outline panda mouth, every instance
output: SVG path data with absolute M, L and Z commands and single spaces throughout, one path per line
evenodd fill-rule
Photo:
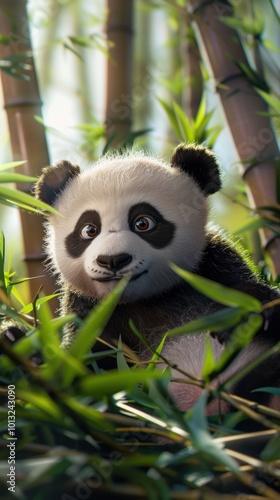
M 114 276 L 110 276 L 101 278 L 93 278 L 94 281 L 103 282 L 117 281 L 121 280 L 124 276 L 120 276 L 112 275 Z M 144 274 L 148 273 L 148 270 L 144 270 L 144 271 L 138 274 L 133 275 L 130 279 L 130 281 L 134 281 L 141 277 Z

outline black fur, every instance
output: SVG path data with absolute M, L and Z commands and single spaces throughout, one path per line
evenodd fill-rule
M 88 210 L 81 215 L 77 222 L 75 226 L 74 231 L 65 238 L 65 244 L 68 254 L 72 257 L 76 258 L 81 256 L 88 246 L 88 245 L 92 243 L 92 239 L 84 240 L 86 239 L 81 239 L 80 234 L 83 227 L 87 225 L 92 224 L 96 225 L 99 231 L 101 231 L 101 220 L 99 215 L 97 211 L 93 210 Z
M 69 162 L 64 160 L 58 163 L 54 166 L 45 167 L 42 172 L 42 174 L 37 183 L 35 187 L 35 193 L 36 197 L 48 204 L 53 206 L 58 196 L 63 190 L 66 186 L 69 181 L 70 181 L 80 173 L 80 167 L 76 165 L 73 165 Z
M 117 342 L 120 331 L 123 342 L 143 357 L 145 349 L 133 333 L 128 325 L 131 319 L 137 328 L 156 349 L 162 335 L 169 329 L 174 328 L 174 318 L 176 318 L 176 327 L 184 323 L 184 312 L 189 311 L 191 304 L 190 319 L 194 319 L 218 310 L 221 306 L 202 295 L 185 282 L 181 283 L 167 292 L 159 295 L 150 300 L 143 300 L 133 304 L 120 304 L 115 310 L 102 335 L 102 339 L 112 344 Z M 255 274 L 238 251 L 224 239 L 213 233 L 209 233 L 197 274 L 252 295 L 264 303 L 268 302 L 280 297 L 278 289 L 259 282 Z M 277 386 L 280 382 L 280 355 L 275 355 L 248 375 L 233 389 L 235 393 L 243 397 L 254 400 L 261 404 L 268 404 L 271 396 L 264 392 L 251 394 L 251 390 L 264 386 Z M 279 328 L 280 322 L 280 307 L 274 307 L 265 313 L 263 325 L 251 343 L 261 343 L 263 350 L 269 349 L 280 340 Z M 66 292 L 63 299 L 62 310 L 63 314 L 74 312 L 83 320 L 95 305 L 97 301 L 76 295 L 70 288 L 66 288 Z M 108 357 L 99 364 L 103 369 L 116 368 L 116 359 Z M 74 331 L 69 329 L 64 338 L 65 347 L 72 343 Z M 221 332 L 218 336 L 221 342 L 227 342 L 231 332 Z M 100 344 L 96 349 L 104 350 L 104 346 Z M 153 333 L 156 325 L 156 334 Z M 181 324 L 178 318 L 182 318 Z
M 171 166 L 174 167 L 179 168 L 191 176 L 196 182 L 205 195 L 207 196 L 216 192 L 221 188 L 221 183 L 219 170 L 219 166 L 217 158 L 212 151 L 201 146 L 197 145 L 196 146 L 192 145 L 180 144 L 175 150 L 171 158 Z
M 222 307 L 199 293 L 182 280 L 178 285 L 163 293 L 132 303 L 118 305 L 101 337 L 109 342 L 116 341 L 121 333 L 124 344 L 137 351 L 144 359 L 149 356 L 129 328 L 130 319 L 153 346 L 157 347 L 162 336 L 166 331 L 191 320 L 212 312 Z M 260 282 L 243 257 L 231 244 L 216 233 L 209 232 L 201 259 L 195 270 L 197 274 L 247 293 L 257 298 L 264 304 L 280 297 L 278 289 Z M 200 146 L 179 145 L 170 159 L 172 168 L 178 168 L 190 176 L 197 184 L 206 197 L 219 190 L 221 185 L 218 162 L 214 154 L 209 150 Z M 251 390 L 260 386 L 269 385 L 278 386 L 280 377 L 280 355 L 277 354 L 264 363 L 251 374 L 247 375 L 235 389 L 236 394 L 267 404 L 271 397 L 264 393 L 249 394 Z M 65 161 L 54 167 L 45 168 L 35 190 L 36 196 L 42 200 L 53 205 L 60 193 L 75 176 L 79 175 L 80 168 Z M 137 215 L 147 215 L 153 218 L 161 230 L 158 236 L 156 228 L 148 233 L 137 233 L 155 248 L 162 248 L 171 242 L 176 230 L 173 223 L 164 219 L 150 204 L 144 203 L 131 208 L 129 216 L 130 229 L 133 230 L 133 223 Z M 263 317 L 263 324 L 253 340 L 252 345 L 257 345 L 266 350 L 280 341 L 280 307 L 276 306 L 265 310 Z M 63 285 L 62 314 L 75 313 L 83 320 L 96 304 L 96 300 L 87 298 L 77 294 L 68 284 Z M 84 250 L 92 240 L 83 240 L 77 245 L 77 235 L 81 230 L 81 226 L 94 222 L 101 229 L 101 221 L 96 212 L 90 211 L 83 214 L 76 225 L 74 232 L 66 237 L 65 243 L 69 255 L 75 258 L 81 256 Z M 72 324 L 65 332 L 63 343 L 65 348 L 71 343 L 75 334 L 75 328 Z M 216 334 L 221 343 L 227 342 L 231 332 L 227 331 Z M 107 369 L 115 366 L 115 358 L 107 358 L 101 366 Z M 100 349 L 104 349 L 101 344 Z
M 141 215 L 150 216 L 156 223 L 154 228 L 147 232 L 137 232 L 137 235 L 142 238 L 146 241 L 153 247 L 157 249 L 161 249 L 170 244 L 174 236 L 176 230 L 175 225 L 171 222 L 166 220 L 158 210 L 149 203 L 145 202 L 146 203 L 142 202 L 131 207 L 128 216 L 130 229 L 135 232 L 134 227 L 134 222 L 136 218 Z

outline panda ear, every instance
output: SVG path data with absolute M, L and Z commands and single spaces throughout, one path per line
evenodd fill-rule
M 52 206 L 53 206 L 56 200 L 59 195 L 65 188 L 68 183 L 80 173 L 80 167 L 77 165 L 73 165 L 69 162 L 64 160 L 58 163 L 54 166 L 51 166 L 43 168 L 42 173 L 37 182 L 35 186 L 35 196 L 42 201 Z
M 221 188 L 220 174 L 218 161 L 214 153 L 209 149 L 202 146 L 191 144 L 180 144 L 175 150 L 171 158 L 171 166 L 180 169 L 190 175 L 204 193 L 207 196 L 216 192 Z

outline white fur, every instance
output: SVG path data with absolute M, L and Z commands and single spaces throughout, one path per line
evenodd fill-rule
M 162 353 L 167 360 L 175 365 L 179 368 L 197 378 L 200 379 L 203 368 L 205 356 L 205 334 L 199 333 L 197 334 L 187 335 L 175 338 L 171 338 L 167 341 Z M 248 346 L 243 350 L 238 355 L 228 368 L 219 375 L 219 377 L 211 382 L 211 387 L 216 387 L 225 382 L 237 373 L 249 363 L 263 353 L 264 346 L 260 343 L 255 343 Z M 170 391 L 180 410 L 185 411 L 191 408 L 202 394 L 203 389 L 190 383 L 178 382 L 171 382 Z M 223 401 L 212 400 L 207 409 L 207 415 L 222 413 L 229 411 L 229 405 Z M 225 347 L 219 343 L 216 339 L 209 337 L 211 347 L 215 360 L 219 359 Z M 185 379 L 190 382 L 189 378 L 185 376 L 174 367 L 171 372 L 174 379 Z M 275 397 L 276 402 L 273 402 L 273 408 L 279 409 L 279 401 Z
M 93 281 L 96 271 L 101 271 L 105 277 L 109 271 L 100 267 L 96 260 L 99 255 L 113 255 L 121 253 L 130 253 L 133 257 L 132 262 L 118 272 L 117 276 L 137 274 L 136 266 L 141 262 L 141 271 L 148 270 L 137 280 L 129 283 L 123 297 L 123 301 L 134 301 L 168 289 L 180 280 L 167 264 L 171 261 L 192 271 L 200 259 L 205 242 L 205 225 L 207 221 L 208 206 L 206 198 L 191 177 L 176 168 L 172 168 L 161 161 L 139 155 L 129 157 L 106 158 L 95 164 L 92 168 L 73 179 L 59 197 L 55 207 L 61 213 L 62 217 L 52 215 L 50 219 L 50 228 L 48 238 L 48 249 L 56 268 L 66 282 L 79 293 L 99 299 L 108 294 L 115 286 L 117 281 L 102 282 Z M 153 248 L 130 229 L 128 223 L 128 212 L 131 206 L 141 202 L 151 203 L 169 221 L 176 225 L 176 233 L 172 243 L 162 249 Z M 79 258 L 73 258 L 66 252 L 65 237 L 72 233 L 79 217 L 85 210 L 96 210 L 100 215 L 102 223 L 102 231 L 90 244 Z

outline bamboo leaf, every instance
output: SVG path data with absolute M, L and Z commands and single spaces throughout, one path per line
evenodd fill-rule
M 165 101 L 163 99 L 157 98 L 157 99 L 160 103 L 164 109 L 169 119 L 170 123 L 173 128 L 174 131 L 178 137 L 182 140 L 184 140 L 184 138 L 182 135 L 181 131 L 176 114 L 174 108 Z
M 9 201 L 7 202 L 12 202 L 17 205 L 22 206 L 33 209 L 42 210 L 58 215 L 60 214 L 54 208 L 26 193 L 9 188 L 5 186 L 0 186 L 0 197 Z
M 260 455 L 261 460 L 267 461 L 268 462 L 278 460 L 280 459 L 280 434 L 278 434 L 272 438 L 265 447 L 262 451 Z
M 207 378 L 208 374 L 212 372 L 213 371 L 215 367 L 216 361 L 213 351 L 211 341 L 209 336 L 205 336 L 205 357 L 202 370 L 202 377 L 203 379 Z
M 35 177 L 33 177 L 21 174 L 14 173 L 8 174 L 4 174 L 0 173 L 0 183 L 35 183 L 38 179 Z
M 5 237 L 3 232 L 1 232 L 0 235 L 0 287 L 4 292 L 6 296 L 7 294 L 6 282 L 5 275 Z
M 207 126 L 213 115 L 214 111 L 215 110 L 212 110 L 207 113 L 206 113 L 199 126 L 195 123 L 196 129 L 196 138 L 197 142 L 202 142 L 206 139 L 207 135 L 211 133 L 213 129 L 207 130 Z
M 104 147 L 102 152 L 102 156 L 106 155 L 106 154 L 109 150 L 111 145 L 118 134 L 118 131 L 114 131 L 109 137 Z
M 259 15 L 253 18 L 241 18 L 229 16 L 221 16 L 219 17 L 222 22 L 228 26 L 235 29 L 239 29 L 246 33 L 251 34 L 256 36 L 260 36 L 263 32 L 265 24 L 262 16 Z
M 22 165 L 26 163 L 26 161 L 15 161 L 17 162 L 13 162 L 2 164 L 0 166 L 0 172 L 17 167 Z
M 277 97 L 272 95 L 271 94 L 260 89 L 256 89 L 263 99 L 269 106 L 273 108 L 279 113 L 280 113 L 280 98 Z
M 250 315 L 247 321 L 240 323 L 234 330 L 231 334 L 230 338 L 227 344 L 220 357 L 217 361 L 213 370 L 211 373 L 206 373 L 205 375 L 213 377 L 220 373 L 234 358 L 253 338 L 256 333 L 260 328 L 262 324 L 263 320 L 260 315 Z M 236 384 L 237 380 L 244 377 L 250 367 L 245 366 L 244 372 L 241 370 L 230 378 L 230 382 L 227 380 L 227 386 L 233 386 L 233 379 Z
M 243 308 L 239 307 L 232 307 L 228 308 L 224 308 L 220 310 L 197 319 L 173 329 L 168 331 L 167 334 L 169 336 L 174 336 L 179 335 L 190 334 L 198 332 L 208 331 L 209 330 L 213 332 L 218 331 L 229 328 L 237 324 L 242 318 L 246 312 Z
M 205 93 L 204 93 L 201 99 L 197 113 L 197 114 L 194 121 L 195 121 L 195 125 L 197 129 L 200 127 L 202 123 L 205 118 L 206 112 L 206 97 Z
M 196 141 L 195 132 L 195 126 L 189 122 L 184 112 L 180 106 L 174 101 L 173 102 L 173 106 L 176 118 L 180 128 L 181 133 L 180 136 L 184 141 L 185 142 L 189 142 L 191 143 Z
M 24 388 L 21 388 L 18 383 L 17 392 L 17 397 L 33 405 L 41 410 L 48 415 L 59 421 L 63 420 L 63 414 L 61 410 L 58 405 L 54 402 L 44 389 L 37 386 L 31 384 Z
M 148 128 L 146 129 L 144 129 L 133 132 L 121 138 L 123 142 L 121 148 L 121 149 L 126 148 L 132 147 L 134 143 L 134 142 L 136 138 L 141 136 L 144 135 L 152 130 L 153 129 Z
M 80 329 L 69 351 L 72 356 L 81 360 L 91 349 L 95 343 L 98 336 L 100 336 L 120 298 L 127 284 L 128 280 L 123 278 L 116 286 L 112 292 L 101 302 L 97 304 L 91 314 L 89 315 Z
M 260 76 L 258 72 L 256 71 L 246 62 L 235 61 L 235 63 L 239 68 L 246 78 L 247 78 L 251 85 L 252 85 L 257 88 L 255 89 L 261 90 L 267 92 L 269 91 L 269 87 L 264 79 Z
M 264 40 L 262 40 L 262 44 L 266 49 L 271 50 L 278 53 L 279 54 L 280 54 L 280 50 L 279 47 L 272 43 L 270 40 L 266 39 Z
M 65 395 L 63 399 L 64 404 L 67 406 L 84 420 L 85 419 L 94 425 L 94 429 L 100 429 L 107 432 L 113 431 L 114 427 L 106 417 L 102 413 L 91 406 L 81 403 L 72 397 Z
M 266 218 L 256 217 L 255 216 L 253 217 L 241 227 L 235 231 L 234 232 L 233 234 L 238 235 L 239 235 L 246 232 L 259 229 L 263 227 L 267 224 Z
M 204 457 L 205 457 L 213 463 L 219 464 L 232 471 L 239 476 L 241 473 L 238 463 L 229 456 L 213 438 L 208 431 L 207 421 L 205 416 L 206 412 L 207 393 L 204 393 L 199 399 L 192 410 L 189 411 L 187 422 L 188 429 L 190 433 L 193 445 L 195 449 L 201 452 Z
M 224 305 L 232 307 L 239 307 L 245 310 L 253 312 L 261 312 L 262 308 L 261 302 L 253 297 L 244 293 L 224 286 L 218 283 L 180 268 L 174 264 L 170 264 L 171 268 L 180 276 L 198 291 L 215 301 Z
M 119 372 L 115 370 L 103 373 L 100 375 L 91 375 L 81 378 L 77 384 L 77 389 L 81 395 L 92 395 L 96 398 L 113 395 L 121 391 L 131 389 L 136 385 L 140 383 L 146 383 L 150 380 L 159 379 L 163 377 L 162 371 L 148 371 L 139 369 L 135 371 L 130 371 L 129 376 L 127 371 Z
M 52 299 L 59 296 L 59 293 L 55 293 L 57 294 L 54 294 L 42 297 L 38 299 L 37 298 L 36 305 L 39 306 Z M 20 311 L 23 314 L 28 314 L 33 311 L 34 306 L 33 303 L 29 303 L 29 304 L 23 307 Z M 21 282 L 22 282 L 22 280 L 18 281 Z

